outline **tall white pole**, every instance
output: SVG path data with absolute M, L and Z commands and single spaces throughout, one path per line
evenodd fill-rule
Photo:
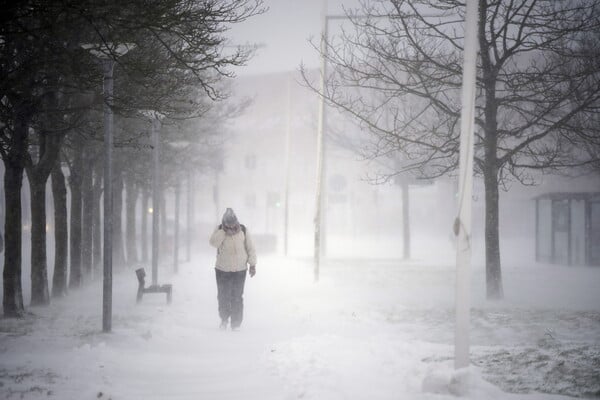
M 152 277 L 151 275 L 152 285 L 157 285 L 158 266 L 159 260 L 159 226 L 160 200 L 159 153 L 159 148 L 160 144 L 159 137 L 159 131 L 160 127 L 158 117 L 153 115 L 152 120 L 152 132 L 153 154 L 153 172 L 152 176 L 153 180 L 153 195 L 152 206 L 153 210 L 152 217 Z
M 187 210 L 186 215 L 187 219 L 186 234 L 186 261 L 190 262 L 191 258 L 191 227 L 193 223 L 192 210 L 192 175 L 191 170 L 188 170 L 187 177 Z
M 325 94 L 326 78 L 327 38 L 328 34 L 327 19 L 327 0 L 323 0 L 322 21 L 322 27 L 320 47 L 321 56 L 320 79 L 320 89 L 321 93 L 319 105 L 317 141 L 317 166 L 316 189 L 316 195 L 315 216 L 314 223 L 315 227 L 314 234 L 314 278 L 315 282 L 319 280 L 321 255 L 322 233 L 321 229 L 322 225 L 323 213 L 324 171 L 324 148 L 325 111 Z
M 285 169 L 284 209 L 284 255 L 288 257 L 289 233 L 289 200 L 290 182 L 291 160 L 291 90 L 292 74 L 290 74 L 287 79 L 287 115 L 286 128 Z
M 112 177 L 112 159 L 113 137 L 113 113 L 112 109 L 113 99 L 113 74 L 114 60 L 110 59 L 102 60 L 104 77 L 103 81 L 104 91 L 104 146 L 105 150 L 104 171 L 104 226 L 103 239 L 104 243 L 103 250 L 103 309 L 102 326 L 103 332 L 110 332 L 112 328 L 112 238 L 113 200 Z
M 455 295 L 456 305 L 455 346 L 455 369 L 469 367 L 470 284 L 470 273 L 472 245 L 471 240 L 471 218 L 473 166 L 474 123 L 476 79 L 477 42 L 478 26 L 478 7 L 477 0 L 467 0 L 466 5 L 462 95 L 461 125 L 458 198 L 459 215 L 455 223 L 455 228 L 458 232 L 456 267 L 456 291 Z

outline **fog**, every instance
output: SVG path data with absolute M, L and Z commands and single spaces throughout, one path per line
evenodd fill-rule
M 500 190 L 499 228 L 503 299 L 489 299 L 486 290 L 485 190 L 481 176 L 475 176 L 473 189 L 470 282 L 469 368 L 455 369 L 456 236 L 452 230 L 457 211 L 457 173 L 434 179 L 409 179 L 407 204 L 403 199 L 401 178 L 379 183 L 376 178 L 391 171 L 389 162 L 367 158 L 347 143 L 366 134 L 365 128 L 331 107 L 326 108 L 324 167 L 324 203 L 319 279 L 315 280 L 314 267 L 317 152 L 318 96 L 305 85 L 298 66 L 303 62 L 309 79 L 318 79 L 318 58 L 307 40 L 319 32 L 320 1 L 270 1 L 271 11 L 231 31 L 231 41 L 264 44 L 247 67 L 241 68 L 232 83 L 226 105 L 248 104 L 235 116 L 216 128 L 222 148 L 222 165 L 217 168 L 196 167 L 182 185 L 179 220 L 173 187 L 165 187 L 159 246 L 158 284 L 172 284 L 173 296 L 170 305 L 164 293 L 145 293 L 140 302 L 135 269 L 144 268 L 150 282 L 151 248 L 142 262 L 142 240 L 151 243 L 151 225 L 142 233 L 142 200 L 136 199 L 136 262 L 113 265 L 112 332 L 102 332 L 102 272 L 99 267 L 84 284 L 46 306 L 31 306 L 31 196 L 26 176 L 23 185 L 22 287 L 26 313 L 20 318 L 0 318 L 0 398 L 13 399 L 286 399 L 530 399 L 600 398 L 600 176 L 596 173 L 567 175 L 533 173 L 534 186 L 511 181 Z M 219 251 L 208 244 L 212 233 L 224 225 L 225 209 L 232 208 L 257 250 L 256 276 L 246 276 L 243 298 L 243 322 L 240 329 L 221 329 L 215 267 Z M 47 187 L 47 251 L 49 283 L 54 272 L 54 221 L 50 182 Z M 355 2 L 329 1 L 328 13 L 337 14 Z M 204 133 L 207 128 L 201 120 L 194 129 Z M 178 258 L 174 262 L 177 224 Z M 403 207 L 408 206 L 408 219 L 403 218 Z
M 598 176 L 585 176 L 578 179 L 541 175 L 539 185 L 526 187 L 515 184 L 501 193 L 500 226 L 504 300 L 487 301 L 485 287 L 484 196 L 481 179 L 475 179 L 473 203 L 471 338 L 471 363 L 467 380 L 453 369 L 455 241 L 451 226 L 455 215 L 456 180 L 452 177 L 410 184 L 410 257 L 404 260 L 401 186 L 391 183 L 375 185 L 368 179 L 379 167 L 328 140 L 326 153 L 327 199 L 324 223 L 324 252 L 319 283 L 313 281 L 313 258 L 315 186 L 315 96 L 296 83 L 297 71 L 238 78 L 235 88 L 236 97 L 252 96 L 254 102 L 227 127 L 223 169 L 213 174 L 197 174 L 192 183 L 190 216 L 182 202 L 179 273 L 173 274 L 174 193 L 166 191 L 166 230 L 161 239 L 160 283 L 174 284 L 173 304 L 166 306 L 163 294 L 147 294 L 140 305 L 135 306 L 135 268 L 142 266 L 150 273 L 149 263 L 126 267 L 115 265 L 113 334 L 101 334 L 101 280 L 89 283 L 48 307 L 30 307 L 24 321 L 2 320 L 1 392 L 9 399 L 23 392 L 26 398 L 194 398 L 235 399 L 243 394 L 252 398 L 398 398 L 442 398 L 459 394 L 469 399 L 548 398 L 549 393 L 570 397 L 594 397 L 598 394 L 597 355 L 599 333 L 600 269 L 585 265 L 562 265 L 536 261 L 536 197 L 544 193 L 588 191 L 598 187 Z M 219 332 L 213 265 L 215 250 L 208 246 L 208 239 L 227 207 L 233 208 L 256 242 L 258 257 L 257 276 L 246 280 L 244 323 L 240 332 Z M 25 302 L 30 302 L 28 212 L 24 212 L 23 283 Z M 288 254 L 284 254 L 286 176 L 289 193 Z M 48 258 L 53 259 L 52 217 L 48 219 Z M 289 174 L 286 170 L 286 137 L 291 141 Z M 238 375 L 240 386 L 228 384 L 231 373 Z M 329 119 L 350 130 L 352 125 L 337 118 Z M 30 197 L 24 184 L 24 200 Z

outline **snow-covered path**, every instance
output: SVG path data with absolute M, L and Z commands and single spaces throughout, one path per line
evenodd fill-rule
M 177 276 L 161 271 L 160 283 L 174 283 L 173 303 L 168 307 L 162 294 L 146 295 L 142 303 L 135 305 L 136 279 L 132 270 L 115 274 L 113 333 L 101 334 L 101 283 L 94 283 L 45 308 L 35 308 L 25 320 L 0 320 L 0 398 L 113 399 L 326 399 L 430 399 L 453 398 L 452 391 L 462 391 L 457 385 L 447 385 L 452 377 L 452 269 L 375 261 L 329 262 L 318 284 L 314 284 L 309 260 L 287 260 L 276 257 L 261 257 L 257 277 L 246 280 L 245 317 L 241 332 L 219 331 L 212 255 L 200 254 L 181 266 Z M 578 349 L 576 356 L 590 376 L 581 378 L 580 396 L 598 391 L 597 369 L 600 325 L 597 310 L 544 312 L 514 308 L 476 308 L 473 313 L 473 361 L 466 399 L 551 399 L 561 397 L 541 393 L 509 394 L 486 382 L 480 375 L 493 371 L 492 381 L 503 382 L 511 379 L 516 357 L 521 358 L 521 351 L 534 361 L 519 364 L 520 385 L 513 383 L 511 389 L 525 391 L 544 387 L 545 372 L 537 358 L 564 349 Z M 600 282 L 598 271 L 585 269 L 583 277 L 571 284 L 581 287 L 584 281 L 592 291 Z M 562 389 L 572 378 L 559 376 L 559 381 L 543 389 L 548 392 L 573 393 Z M 542 364 L 551 370 L 563 360 L 559 358 Z M 474 301 L 480 301 L 475 290 Z M 574 359 L 574 353 L 563 357 Z

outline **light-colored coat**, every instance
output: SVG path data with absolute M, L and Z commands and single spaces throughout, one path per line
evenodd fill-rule
M 233 235 L 227 235 L 223 229 L 217 228 L 211 236 L 209 242 L 212 246 L 217 248 L 217 256 L 215 266 L 218 269 L 227 272 L 232 272 L 246 270 L 248 263 L 251 267 L 256 265 L 256 253 L 254 245 L 248 230 L 246 228 L 246 234 L 241 230 L 237 233 Z

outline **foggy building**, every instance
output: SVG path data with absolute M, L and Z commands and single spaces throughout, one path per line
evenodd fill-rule
M 536 210 L 536 261 L 568 265 L 600 265 L 600 192 L 575 193 L 571 192 L 555 192 L 540 195 L 535 198 Z

